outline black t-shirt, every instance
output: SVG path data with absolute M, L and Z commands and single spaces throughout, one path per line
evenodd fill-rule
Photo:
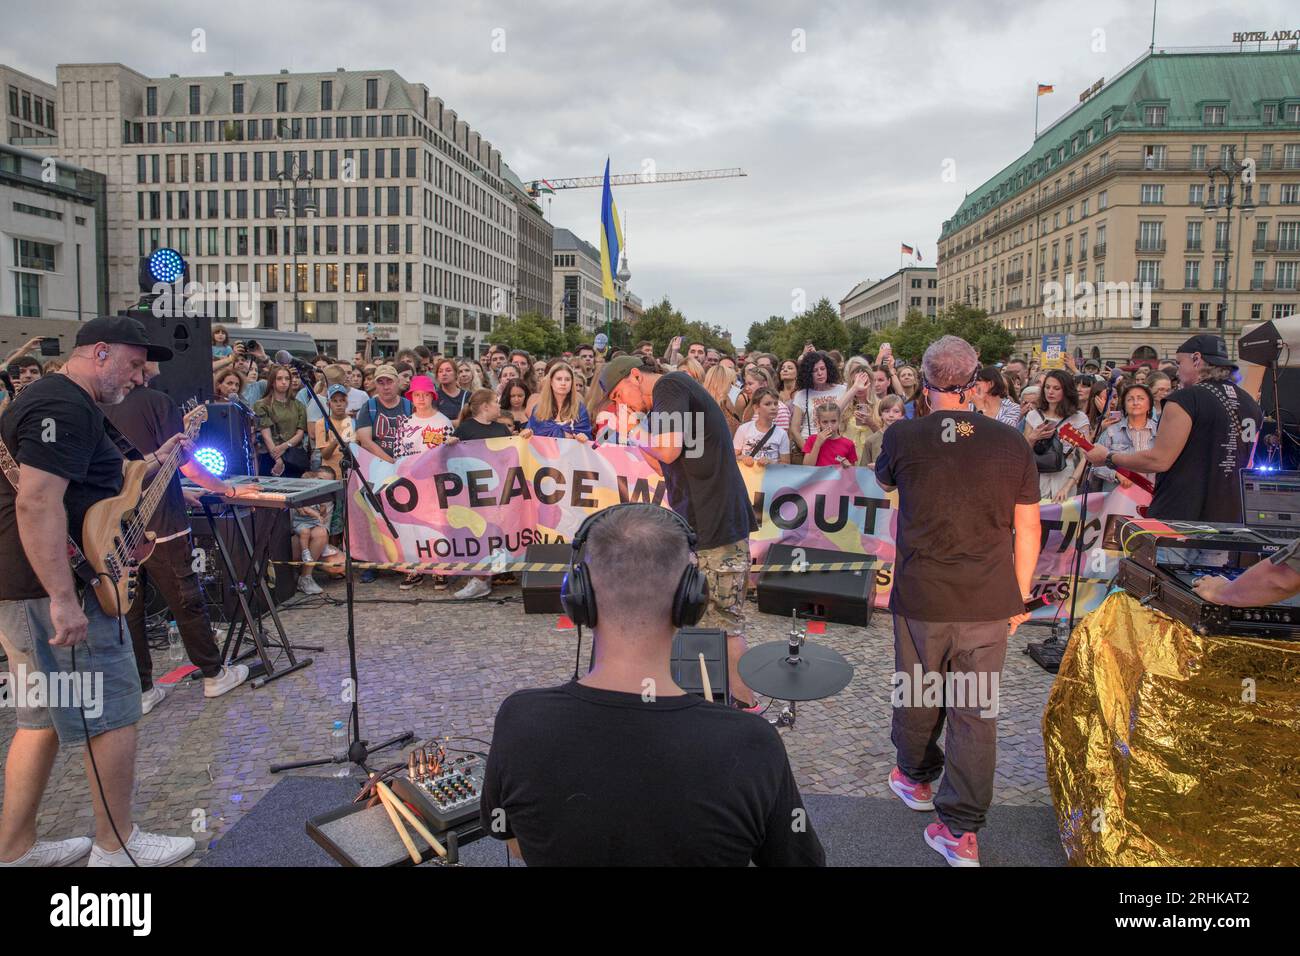
M 528 866 L 746 866 L 751 860 L 760 866 L 825 865 L 824 851 L 806 816 L 781 738 L 768 721 L 689 695 L 644 701 L 640 695 L 595 689 L 573 682 L 559 687 L 518 691 L 506 699 L 498 711 L 483 788 L 481 816 L 485 829 L 500 839 L 517 838 Z M 492 827 L 500 819 L 505 830 Z
M 677 460 L 662 466 L 669 503 L 696 531 L 699 550 L 706 550 L 745 540 L 758 526 L 735 456 L 730 429 L 723 411 L 706 390 L 687 373 L 675 372 L 662 376 L 653 386 L 652 424 L 662 433 L 671 431 L 683 434 L 685 446 Z
M 437 392 L 436 406 L 445 416 L 453 422 L 457 420 L 469 396 L 468 390 L 460 389 L 454 396 L 449 396 L 440 388 Z
M 387 454 L 395 459 L 398 455 L 403 423 L 413 410 L 408 399 L 399 398 L 394 406 L 388 407 L 377 397 L 373 397 L 359 409 L 356 421 L 356 429 L 371 428 L 371 439 Z M 371 412 L 372 408 L 376 411 L 373 418 Z
M 897 421 L 885 431 L 874 473 L 882 483 L 898 487 L 898 520 L 891 610 L 905 617 L 929 622 L 986 622 L 1023 614 L 1023 602 L 1014 567 L 1014 506 L 1039 502 L 1039 478 L 1031 450 L 1019 431 L 1003 423 L 970 411 L 938 410 L 918 419 Z
M 0 435 L 16 462 L 69 480 L 63 501 L 68 515 L 68 530 L 79 546 L 82 542 L 82 525 L 87 510 L 95 503 L 120 493 L 123 483 L 123 455 L 107 431 L 104 416 L 92 397 L 66 375 L 53 373 L 28 385 L 0 418 Z M 28 560 L 20 540 L 15 513 L 15 493 L 8 480 L 0 479 L 0 600 L 38 599 L 47 596 Z
M 133 388 L 120 404 L 112 406 L 100 405 L 104 415 L 143 457 L 154 452 L 173 436 L 183 431 L 182 417 L 176 403 L 166 394 L 153 388 Z M 148 526 L 160 538 L 167 538 L 190 529 L 179 472 L 174 474 Z
M 1258 436 L 1262 420 L 1262 410 L 1252 397 L 1234 384 L 1225 382 L 1208 382 L 1171 391 L 1164 406 L 1177 405 L 1189 415 L 1193 423 L 1183 450 L 1168 471 L 1157 475 L 1155 493 L 1147 512 L 1149 517 L 1172 520 L 1236 523 L 1243 520 L 1239 474 L 1249 461 L 1253 442 L 1244 440 L 1246 435 Z
M 505 437 L 512 437 L 514 433 L 509 425 L 494 421 L 485 425 L 472 418 L 468 418 L 463 422 L 455 427 L 454 436 L 463 441 Z

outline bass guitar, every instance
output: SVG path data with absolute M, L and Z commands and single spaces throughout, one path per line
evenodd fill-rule
M 179 444 L 162 462 L 146 488 L 145 480 L 149 465 L 143 461 L 125 461 L 123 487 L 118 495 L 100 501 L 91 506 L 83 519 L 82 538 L 83 550 L 97 577 L 93 587 L 101 608 L 109 616 L 126 615 L 136 596 L 140 565 L 152 554 L 155 535 L 147 527 L 181 461 L 183 450 Z M 185 439 L 194 440 L 207 416 L 207 406 L 191 407 L 184 418 Z
M 1063 441 L 1079 448 L 1085 452 L 1089 451 L 1094 447 L 1094 443 L 1090 441 L 1073 426 L 1068 424 L 1062 424 L 1058 429 L 1058 433 Z M 1115 467 L 1116 473 L 1126 478 L 1136 486 L 1150 494 L 1154 495 L 1155 487 L 1153 483 L 1143 475 L 1124 468 Z

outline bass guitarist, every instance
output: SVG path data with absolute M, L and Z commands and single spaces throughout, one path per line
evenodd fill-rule
M 42 702 L 32 694 L 16 694 L 17 727 L 7 757 L 3 803 L 0 807 L 0 866 L 65 866 L 89 854 L 91 866 L 165 866 L 187 857 L 195 848 L 194 839 L 145 833 L 132 823 L 137 723 L 141 715 L 141 691 L 134 658 L 121 618 L 105 615 L 91 588 L 77 582 L 69 563 L 69 538 L 80 546 L 84 515 L 93 504 L 117 494 L 123 486 L 123 455 L 111 437 L 98 403 L 115 404 L 143 382 L 145 362 L 171 359 L 171 350 L 151 343 L 142 324 L 124 316 L 94 318 L 79 328 L 71 356 L 60 372 L 31 383 L 0 419 L 4 465 L 17 462 L 17 487 L 0 480 L 0 636 L 14 681 L 41 681 L 61 691 Z M 60 743 L 83 746 L 95 820 L 94 840 L 81 835 L 56 841 L 37 840 L 36 817 Z M 174 435 L 150 459 L 166 458 L 184 439 Z

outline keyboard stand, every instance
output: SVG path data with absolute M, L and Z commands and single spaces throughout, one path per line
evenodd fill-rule
M 261 661 L 250 665 L 250 685 L 256 688 L 311 665 L 312 658 L 297 659 L 295 650 L 323 651 L 322 647 L 292 645 L 279 617 L 265 578 L 270 552 L 269 540 L 256 547 L 240 512 L 254 520 L 254 509 L 224 502 L 216 512 L 212 507 L 213 496 L 202 495 L 200 502 L 225 569 L 226 579 L 231 582 L 238 600 L 237 621 L 230 624 L 221 653 L 223 662 L 238 662 L 257 653 Z M 238 574 L 231 557 L 232 542 L 226 542 L 215 518 L 223 512 L 229 514 L 236 528 L 243 553 L 249 558 L 248 571 L 242 579 Z M 277 669 L 268 652 L 268 646 L 282 650 L 289 666 Z M 279 640 L 269 640 L 263 624 L 263 615 L 270 616 Z M 240 653 L 246 635 L 250 637 L 254 646 Z

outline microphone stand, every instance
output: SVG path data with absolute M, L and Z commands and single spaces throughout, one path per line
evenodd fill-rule
M 350 718 L 350 742 L 346 759 L 359 767 L 369 776 L 371 772 L 367 762 L 371 753 L 406 743 L 414 738 L 414 732 L 407 730 L 371 748 L 361 736 L 360 713 L 360 696 L 355 627 L 353 560 L 347 489 L 354 474 L 359 482 L 362 496 L 383 521 L 395 540 L 397 532 L 378 495 L 360 467 L 355 455 L 334 424 L 327 409 L 314 389 L 314 380 L 318 370 L 307 363 L 294 361 L 294 365 L 305 378 L 311 399 L 322 415 L 326 431 L 338 442 L 343 458 L 345 485 L 343 520 L 347 625 L 346 632 L 352 695 Z M 342 758 L 331 756 L 323 758 L 271 765 L 270 773 L 343 762 Z

